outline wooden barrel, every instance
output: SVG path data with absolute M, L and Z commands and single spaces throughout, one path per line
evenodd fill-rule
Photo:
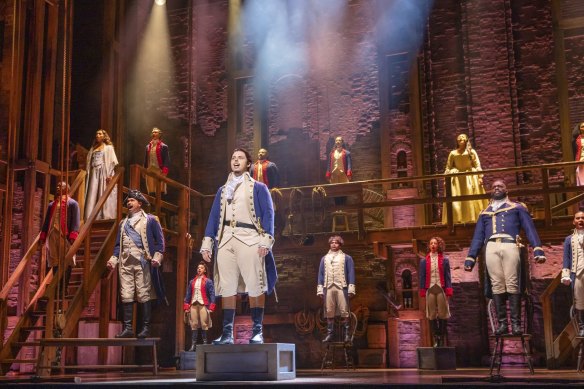
M 386 349 L 386 329 L 384 324 L 370 324 L 367 329 L 368 348 L 373 349 Z

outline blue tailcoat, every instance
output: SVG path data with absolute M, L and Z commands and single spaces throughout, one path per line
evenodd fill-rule
M 253 203 L 254 207 L 252 210 L 259 221 L 262 229 L 273 238 L 274 232 L 274 212 L 272 200 L 268 187 L 264 184 L 254 180 L 253 193 Z M 204 236 L 214 239 L 214 253 L 216 257 L 218 244 L 217 240 L 220 230 L 224 226 L 220 226 L 222 193 L 224 186 L 218 189 L 215 197 L 208 220 Z M 278 279 L 275 262 L 271 249 L 265 258 L 268 286 L 268 294 L 271 294 Z

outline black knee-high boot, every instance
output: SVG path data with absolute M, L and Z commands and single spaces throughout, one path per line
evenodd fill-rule
M 506 300 L 506 293 L 501 294 L 493 294 L 493 301 L 495 305 L 495 308 L 497 315 L 498 326 L 495 331 L 495 335 L 504 335 L 508 333 L 507 315 Z
M 512 294 L 508 296 L 510 304 L 510 313 L 512 329 L 512 335 L 522 335 L 523 331 L 521 325 L 521 294 Z
M 192 329 L 191 342 L 191 346 L 189 350 L 187 351 L 192 352 L 193 352 L 196 350 L 196 346 L 198 333 L 198 329 L 194 329 L 193 331 Z
M 327 319 L 327 334 L 325 338 L 324 338 L 322 342 L 324 343 L 331 342 L 333 341 L 334 333 L 334 319 Z
M 134 302 L 130 302 L 128 303 L 123 303 L 123 326 L 124 324 L 123 331 L 118 334 L 114 336 L 117 338 L 134 338 L 134 332 L 132 327 L 133 313 Z
M 433 347 L 439 347 L 440 345 L 440 326 L 439 319 L 435 319 L 431 321 L 432 325 L 433 338 L 434 340 Z
M 228 344 L 234 344 L 233 335 L 233 327 L 234 323 L 235 309 L 223 309 L 223 331 L 221 336 L 213 341 L 213 344 L 217 345 Z
M 145 338 L 150 336 L 151 311 L 151 303 L 152 302 L 148 301 L 144 303 L 139 303 L 142 308 L 142 321 L 143 323 L 141 332 L 136 336 L 139 338 Z
M 203 344 L 208 344 L 207 341 L 207 330 L 201 330 L 202 340 Z
M 578 320 L 578 326 L 579 330 L 578 335 L 580 337 L 584 337 L 584 310 L 576 310 L 576 312 Z
M 447 329 L 447 320 L 445 319 L 439 319 L 439 324 L 440 332 L 439 330 L 440 336 L 439 343 L 439 347 L 444 347 L 445 345 L 445 341 Z
M 252 335 L 249 341 L 250 344 L 264 344 L 263 335 L 263 324 L 264 308 L 256 307 L 251 308 L 251 316 L 253 324 Z

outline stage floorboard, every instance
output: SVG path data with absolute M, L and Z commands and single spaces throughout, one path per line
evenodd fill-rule
M 504 384 L 513 386 L 536 385 L 556 386 L 563 385 L 584 386 L 584 373 L 578 373 L 574 370 L 556 370 L 536 369 L 535 374 L 531 376 L 527 368 L 514 368 L 502 369 L 502 377 L 489 377 L 489 369 L 458 369 L 454 371 L 435 371 L 412 369 L 366 369 L 346 370 L 342 369 L 319 371 L 321 370 L 297 370 L 297 379 L 281 381 L 196 381 L 194 370 L 179 371 L 179 370 L 162 369 L 157 377 L 145 372 L 103 373 L 99 374 L 83 373 L 50 377 L 46 379 L 33 379 L 22 377 L 3 377 L 0 381 L 1 386 L 33 383 L 46 385 L 71 384 L 97 384 L 101 386 L 120 385 L 133 387 L 158 385 L 237 386 L 271 386 L 282 385 L 305 386 L 331 386 L 340 387 L 400 385 L 407 386 L 426 386 L 443 385 L 463 387 Z

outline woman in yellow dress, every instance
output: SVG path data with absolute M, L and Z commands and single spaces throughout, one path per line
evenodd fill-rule
M 474 171 L 482 171 L 478 155 L 469 142 L 468 136 L 464 134 L 460 134 L 457 138 L 457 149 L 450 151 L 446 165 L 445 174 Z M 488 206 L 488 199 L 480 199 L 482 200 L 460 201 L 456 201 L 452 202 L 454 223 L 475 222 L 478 218 L 480 212 Z M 482 179 L 482 175 L 470 175 L 466 176 L 461 176 L 451 177 L 451 186 L 452 196 L 470 195 L 479 194 L 485 194 Z M 446 206 L 444 205 L 442 217 L 442 221 L 445 225 L 447 221 Z

